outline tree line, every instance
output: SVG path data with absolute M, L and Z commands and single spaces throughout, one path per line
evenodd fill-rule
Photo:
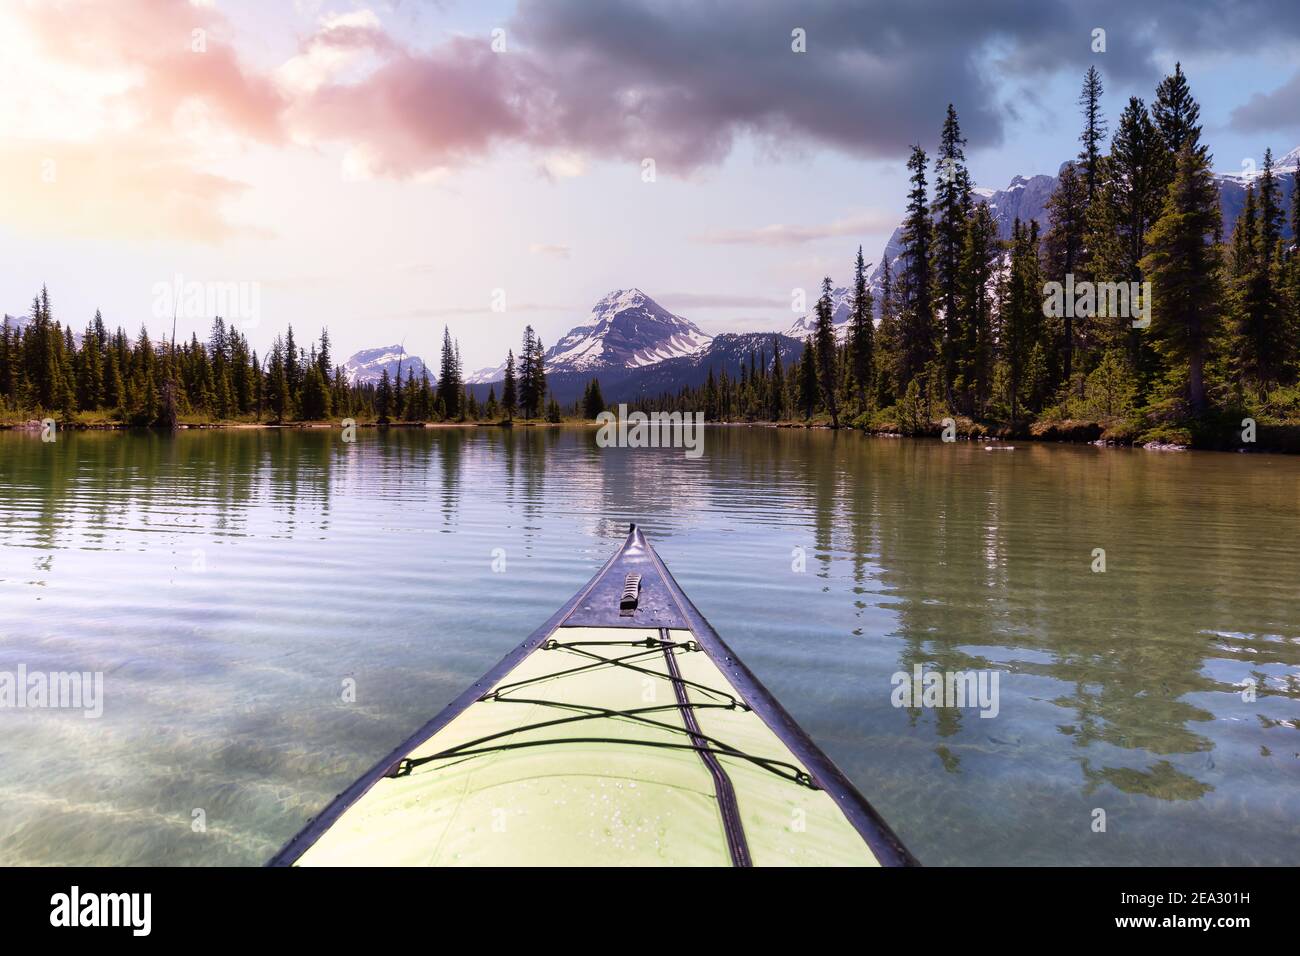
M 188 342 L 154 342 L 144 326 L 133 340 L 120 326 L 110 334 L 99 309 L 78 338 L 71 325 L 55 319 L 48 290 L 43 287 L 33 300 L 28 321 L 15 327 L 6 316 L 0 328 L 0 411 L 12 416 L 57 417 L 66 422 L 105 420 L 136 426 L 174 427 L 183 420 L 272 422 L 311 421 L 350 417 L 387 422 L 491 420 L 546 416 L 556 422 L 562 415 L 557 401 L 547 399 L 542 346 L 530 325 L 525 331 L 519 370 L 510 351 L 501 401 L 493 392 L 481 403 L 464 383 L 459 345 L 444 328 L 439 375 L 432 381 L 428 369 L 408 362 L 391 376 L 385 368 L 377 382 L 349 382 L 342 367 L 333 364 L 328 329 L 304 348 L 297 341 L 291 325 L 262 358 L 237 327 L 216 316 L 206 341 L 193 334 Z
M 829 277 L 823 281 L 814 325 L 796 369 L 782 370 L 778 347 L 733 378 L 710 375 L 706 384 L 643 403 L 647 408 L 703 409 L 710 418 L 784 419 L 823 416 L 833 425 L 888 426 L 905 431 L 929 431 L 942 415 L 1019 430 L 1037 421 L 1086 420 L 1109 423 L 1117 434 L 1159 433 L 1162 428 L 1250 414 L 1276 420 L 1300 420 L 1296 341 L 1300 325 L 1300 262 L 1295 243 L 1283 239 L 1282 184 L 1268 150 L 1260 173 L 1247 184 L 1245 208 L 1228 239 L 1223 236 L 1219 197 L 1195 102 L 1180 64 L 1158 84 L 1151 107 L 1131 96 L 1106 149 L 1108 125 L 1101 108 L 1102 76 L 1090 67 L 1079 100 L 1083 120 L 1079 155 L 1062 168 L 1044 223 L 1013 221 L 1010 238 L 1002 240 L 991 209 L 974 199 L 957 112 L 949 105 L 933 164 L 920 145 L 910 150 L 907 207 L 897 268 L 883 262 L 878 319 L 860 248 L 855 263 L 848 327 L 836 335 Z M 1104 294 L 1052 309 L 1047 292 L 1053 282 Z M 1300 235 L 1300 188 L 1295 188 L 1290 213 L 1293 235 Z M 1117 289 L 1130 308 L 1114 310 Z

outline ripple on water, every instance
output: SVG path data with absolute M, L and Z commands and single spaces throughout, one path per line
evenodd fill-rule
M 979 448 L 794 430 L 710 429 L 703 459 L 690 462 L 674 450 L 599 451 L 586 430 L 364 432 L 352 447 L 332 433 L 231 431 L 159 436 L 68 434 L 54 445 L 0 432 L 0 669 L 103 671 L 104 717 L 91 721 L 69 711 L 0 711 L 0 863 L 259 864 L 323 804 L 550 615 L 605 559 L 634 520 L 642 524 L 687 592 L 728 641 L 927 863 L 1293 863 L 1300 851 L 1300 614 L 1293 593 L 1299 575 L 1296 459 L 1039 446 L 988 456 Z M 917 666 L 944 671 L 994 669 L 999 674 L 999 713 L 893 707 L 891 675 Z M 1113 821 L 1105 836 L 1088 826 L 1097 806 Z M 1094 548 L 1106 550 L 1106 573 L 1092 573 Z

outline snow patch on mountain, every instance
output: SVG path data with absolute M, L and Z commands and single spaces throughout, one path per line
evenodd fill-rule
M 838 338 L 842 338 L 846 333 L 852 309 L 853 291 L 848 287 L 842 287 L 831 290 L 832 321 Z M 787 329 L 782 332 L 783 335 L 803 341 L 810 335 L 816 334 L 817 315 L 815 306 L 811 311 L 798 319 Z
M 343 365 L 344 374 L 350 384 L 378 383 L 384 370 L 388 371 L 390 378 L 395 378 L 399 371 L 404 382 L 408 371 L 413 372 L 418 381 L 426 367 L 420 357 L 405 352 L 400 344 L 359 351 L 350 357 Z M 434 373 L 430 370 L 431 381 Z

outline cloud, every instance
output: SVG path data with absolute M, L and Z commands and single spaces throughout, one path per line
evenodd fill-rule
M 429 53 L 390 52 L 386 60 L 362 81 L 324 83 L 295 102 L 287 112 L 287 122 L 301 140 L 347 143 L 363 153 L 367 172 L 377 176 L 409 177 L 464 163 L 488 153 L 495 144 L 528 138 L 530 88 L 524 71 L 510 68 L 484 41 L 455 36 Z M 350 41 L 370 45 L 372 38 L 359 33 Z
M 1013 114 L 1005 101 L 1007 88 L 1033 89 L 1063 70 L 1078 76 L 1100 57 L 1091 51 L 1092 28 L 1105 24 L 1108 49 L 1100 63 L 1107 80 L 1155 80 L 1162 51 L 1195 52 L 1254 48 L 1242 18 L 1278 42 L 1300 36 L 1300 17 L 1286 4 L 1185 3 L 1159 0 L 1138 7 L 1127 0 L 1102 0 L 1086 7 L 1064 0 L 1006 0 L 948 5 L 939 17 L 930 5 L 875 2 L 755 5 L 737 0 L 692 5 L 641 0 L 523 0 L 507 25 L 507 53 L 492 53 L 487 36 L 455 36 L 421 52 L 389 48 L 375 72 L 348 82 L 323 83 L 309 99 L 292 107 L 299 125 L 313 136 L 363 150 L 373 174 L 400 176 L 475 161 L 499 146 L 521 145 L 539 153 L 541 173 L 553 179 L 582 174 L 590 157 L 636 162 L 648 157 L 667 175 L 685 175 L 723 160 L 743 137 L 778 155 L 828 148 L 866 158 L 898 158 L 912 142 L 934 143 L 948 101 L 956 104 L 970 148 L 998 145 Z M 806 31 L 807 52 L 792 52 L 791 31 Z
M 1254 132 L 1283 130 L 1294 133 L 1300 128 L 1300 71 L 1284 84 L 1268 93 L 1256 93 L 1245 103 L 1233 110 L 1229 125 L 1234 129 L 1245 132 Z
M 866 215 L 838 220 L 827 224 L 808 226 L 775 224 L 754 228 L 720 230 L 693 237 L 694 241 L 707 244 L 733 245 L 788 246 L 834 237 L 851 236 L 893 230 L 898 224 L 898 215 L 879 211 L 872 211 Z
M 117 96 L 105 98 L 104 106 L 132 119 L 134 128 L 170 131 L 177 110 L 189 100 L 201 99 L 221 122 L 235 131 L 256 141 L 275 143 L 283 140 L 279 117 L 285 103 L 272 78 L 239 62 L 233 28 L 214 7 L 175 0 L 118 0 L 108 5 L 87 0 L 70 0 L 60 3 L 27 4 L 18 15 L 25 32 L 47 63 L 68 65 L 85 70 L 129 76 L 129 85 Z
M 62 0 L 0 9 L 0 58 L 7 66 L 0 122 L 11 139 L 67 138 L 82 144 L 131 142 L 127 154 L 151 158 L 144 168 L 165 170 L 154 186 L 138 175 L 130 187 L 139 199 L 174 208 L 202 196 L 229 197 L 239 186 L 203 173 L 204 147 L 220 139 L 341 151 L 345 177 L 432 181 L 505 150 L 523 150 L 552 181 L 583 174 L 594 159 L 634 162 L 653 157 L 660 174 L 684 176 L 724 160 L 741 140 L 780 157 L 829 149 L 857 157 L 897 159 L 911 143 L 934 144 L 946 104 L 955 103 L 970 149 L 1000 144 L 1013 114 L 1007 90 L 1036 89 L 1062 71 L 1077 78 L 1090 63 L 1099 63 L 1108 83 L 1155 80 L 1164 54 L 1254 52 L 1262 43 L 1282 47 L 1300 37 L 1300 4 L 1285 2 L 1209 2 L 1101 0 L 1084 6 L 1067 0 L 1000 0 L 944 6 L 877 1 L 756 4 L 742 0 L 689 4 L 659 0 L 522 0 L 506 22 L 508 52 L 493 53 L 489 35 L 446 35 L 419 47 L 384 26 L 385 7 L 320 14 L 291 57 L 278 64 L 253 63 L 240 55 L 240 37 L 215 4 L 170 0 Z M 713 234 L 701 241 L 784 246 L 891 226 L 863 222 L 842 227 L 769 227 Z M 1243 129 L 1294 122 L 1299 79 L 1240 106 L 1232 121 Z M 190 228 L 183 216 L 172 221 L 179 234 L 210 239 L 239 231 L 208 205 Z M 1107 30 L 1106 54 L 1091 53 L 1091 30 L 1100 24 Z M 806 32 L 806 53 L 791 50 L 794 29 Z
M 557 244 L 545 244 L 535 243 L 529 246 L 529 254 L 547 256 L 554 258 L 568 259 L 571 251 L 569 245 Z

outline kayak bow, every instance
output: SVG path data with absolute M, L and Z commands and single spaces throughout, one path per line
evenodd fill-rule
M 269 865 L 908 865 L 916 862 L 876 812 L 732 652 L 688 599 L 635 524 L 621 548 L 577 595 L 479 681 L 339 796 L 280 851 Z

